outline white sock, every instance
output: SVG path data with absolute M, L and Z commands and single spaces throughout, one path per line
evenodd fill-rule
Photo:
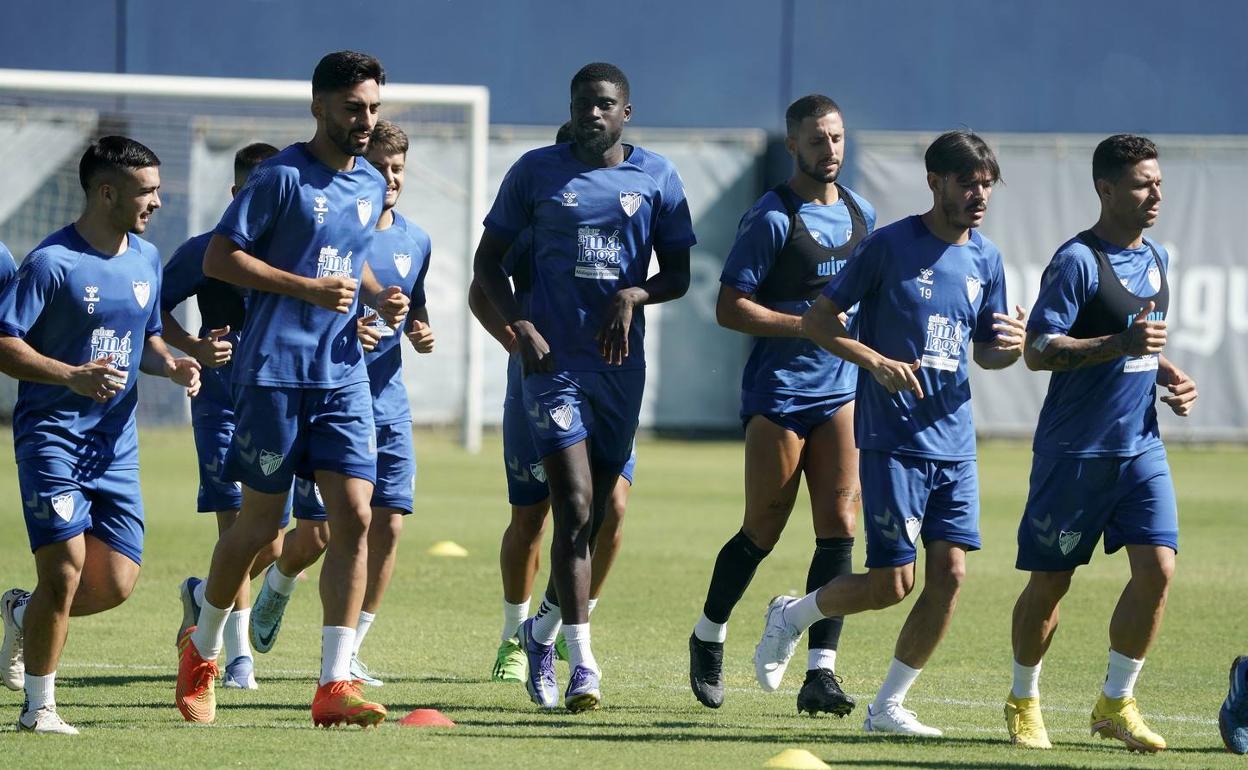
M 349 627 L 335 626 L 323 626 L 322 631 L 322 653 L 320 685 L 335 681 L 346 681 L 351 679 L 350 670 L 350 661 L 354 642 L 355 630 Z
M 1033 666 L 1026 666 L 1014 661 L 1013 666 L 1013 674 L 1012 695 L 1016 698 L 1035 698 L 1039 696 L 1039 688 L 1038 684 L 1042 665 L 1042 661 Z
M 825 616 L 819 608 L 816 601 L 817 591 L 813 591 L 790 605 L 783 611 L 783 619 L 795 630 L 804 631 L 816 622 L 825 619 Z
M 204 601 L 201 605 L 196 629 L 192 635 L 191 640 L 202 659 L 209 661 L 215 661 L 220 654 L 223 645 L 224 629 L 232 607 L 220 608 L 215 607 L 209 601 Z
M 1103 691 L 1106 697 L 1113 698 L 1121 698 L 1132 696 L 1134 687 L 1144 663 L 1144 659 L 1134 659 L 1111 650 L 1109 652 L 1108 669 Z
M 355 631 L 353 654 L 357 655 L 364 639 L 364 638 L 376 617 L 375 613 L 369 613 L 362 610 L 359 614 Z
M 579 665 L 601 673 L 591 648 L 590 623 L 584 624 L 571 624 L 563 626 L 564 637 L 567 645 L 569 660 L 569 666 L 572 670 Z
M 32 712 L 45 707 L 55 708 L 55 683 L 56 671 L 40 676 L 28 673 L 24 674 L 24 688 L 26 700 L 25 712 Z
M 266 571 L 265 582 L 268 587 L 272 590 L 283 596 L 290 596 L 293 592 L 295 588 L 298 575 L 292 576 L 286 576 L 275 563 L 270 569 Z
M 702 614 L 694 628 L 693 633 L 696 638 L 704 642 L 725 643 L 727 632 L 727 624 L 712 621 Z
M 200 580 L 196 585 L 193 591 L 193 598 L 196 604 L 201 605 L 205 602 L 205 595 L 206 579 L 204 580 Z
M 889 703 L 901 704 L 910 688 L 921 672 L 921 669 L 912 668 L 897 659 L 893 658 L 884 682 L 873 703 L 874 711 L 879 712 Z
M 516 604 L 509 603 L 504 598 L 503 605 L 503 621 L 501 641 L 505 641 L 514 637 L 520 624 L 527 618 L 530 604 L 528 599 Z
M 562 625 L 560 608 L 543 599 L 537 613 L 534 617 L 532 625 L 532 634 L 534 641 L 540 644 L 549 645 L 554 643 Z
M 825 669 L 829 671 L 835 672 L 835 665 L 837 654 L 837 650 L 822 648 L 816 648 L 808 650 L 808 659 L 807 670 Z
M 598 599 L 594 598 L 590 598 L 587 602 L 587 613 L 591 616 L 594 610 L 598 603 Z
M 248 638 L 249 621 L 251 609 L 250 607 L 229 612 L 224 628 L 224 636 L 225 656 L 227 664 L 240 657 L 253 657 Z

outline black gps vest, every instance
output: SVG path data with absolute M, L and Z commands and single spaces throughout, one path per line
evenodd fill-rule
M 1127 329 L 1131 321 L 1150 300 L 1155 306 L 1153 317 L 1164 320 L 1168 311 L 1169 289 L 1165 268 L 1158 253 L 1151 243 L 1145 242 L 1149 247 L 1161 276 L 1160 286 L 1155 295 L 1148 297 L 1139 297 L 1125 288 L 1115 272 L 1099 239 L 1089 229 L 1078 234 L 1081 242 L 1092 251 L 1097 263 L 1098 273 L 1098 286 L 1096 294 L 1082 307 L 1068 333 L 1071 338 L 1084 339 L 1121 333 Z
M 787 184 L 783 183 L 772 189 L 784 206 L 789 218 L 789 227 L 785 242 L 776 257 L 772 267 L 755 292 L 755 298 L 766 305 L 786 301 L 815 300 L 835 271 L 833 261 L 848 259 L 857 245 L 867 234 L 866 222 L 861 210 L 853 196 L 837 183 L 836 188 L 850 215 L 852 228 L 849 240 L 841 246 L 831 248 L 821 245 L 810 233 L 798 212 L 804 202 Z

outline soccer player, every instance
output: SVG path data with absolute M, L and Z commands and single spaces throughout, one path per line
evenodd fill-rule
M 967 358 L 986 369 L 1009 367 L 1021 355 L 1025 312 L 1008 315 L 1001 254 L 978 230 L 1000 172 L 996 158 L 981 137 L 966 131 L 951 131 L 939 136 L 925 152 L 925 167 L 934 205 L 926 214 L 906 218 L 882 228 L 864 240 L 851 260 L 832 278 L 803 320 L 803 332 L 821 346 L 860 366 L 855 403 L 855 434 L 860 454 L 860 472 L 867 539 L 867 573 L 842 575 L 802 598 L 776 597 L 768 608 L 764 634 L 755 651 L 756 676 L 764 689 L 775 689 L 803 631 L 820 619 L 892 606 L 902 601 L 914 587 L 916 546 L 921 537 L 926 551 L 925 584 L 899 635 L 888 674 L 864 721 L 866 731 L 939 737 L 941 730 L 924 725 L 902 705 L 906 694 L 948 628 L 966 570 L 966 552 L 980 548 L 976 453 Z M 838 316 L 857 303 L 857 341 L 851 337 Z
M 210 722 L 215 718 L 216 659 L 231 606 L 257 554 L 278 535 L 293 477 L 315 480 L 326 500 L 330 537 L 321 580 L 323 614 L 321 674 L 311 710 L 315 725 L 374 725 L 385 719 L 385 707 L 365 700 L 348 669 L 365 582 L 366 539 L 376 467 L 376 447 L 367 372 L 356 330 L 357 291 L 393 325 L 406 313 L 406 298 L 398 286 L 382 288 L 364 262 L 384 203 L 385 181 L 370 164 L 360 161 L 377 120 L 384 70 L 374 57 L 343 50 L 323 56 L 314 71 L 312 108 L 317 130 L 310 142 L 292 144 L 258 169 L 239 192 L 217 226 L 204 257 L 204 274 L 248 289 L 247 316 L 235 356 L 233 376 L 237 426 L 226 457 L 225 478 L 242 484 L 242 503 L 237 521 L 218 538 L 197 623 L 182 634 L 175 703 L 187 721 Z
M 840 107 L 827 96 L 812 94 L 794 101 L 786 111 L 786 148 L 795 161 L 790 179 L 769 191 L 744 215 L 722 273 L 717 310 L 720 325 L 753 336 L 753 348 L 743 373 L 741 418 L 745 429 L 745 511 L 742 526 L 718 551 L 702 614 L 689 637 L 690 683 L 696 698 L 705 706 L 718 709 L 723 703 L 722 658 L 729 616 L 751 582 L 757 568 L 778 542 L 795 502 L 802 475 L 806 478 L 814 519 L 815 547 L 807 578 L 807 590 L 815 590 L 837 576 L 851 572 L 859 487 L 857 453 L 853 440 L 853 401 L 858 369 L 803 337 L 801 318 L 831 277 L 845 265 L 856 246 L 875 226 L 875 211 L 865 200 L 836 182 L 844 161 L 845 131 Z M 846 716 L 856 704 L 841 688 L 834 671 L 842 617 L 823 619 L 811 627 L 806 677 L 797 699 L 799 711 Z
M 383 681 L 371 675 L 367 666 L 359 658 L 360 647 L 375 618 L 392 573 L 404 516 L 412 512 L 416 465 L 413 447 L 410 409 L 401 373 L 400 337 L 370 308 L 361 308 L 363 330 L 376 336 L 367 342 L 365 359 L 371 388 L 377 452 L 377 482 L 371 497 L 371 521 L 368 532 L 367 584 L 358 618 L 349 667 L 352 678 L 372 686 L 382 686 Z M 395 123 L 380 120 L 372 131 L 366 158 L 383 176 L 387 185 L 383 208 L 367 261 L 375 276 L 383 284 L 399 286 L 410 299 L 409 325 L 405 335 L 418 353 L 431 353 L 435 343 L 427 312 L 424 286 L 432 246 L 428 234 L 394 210 L 403 188 L 409 139 Z M 290 554 L 283 553 L 267 571 L 252 621 L 252 635 L 262 652 L 272 648 L 298 574 L 316 562 L 321 553 L 307 549 Z M 300 481 L 305 499 L 310 487 L 310 482 Z
M 1231 665 L 1229 676 L 1230 682 L 1227 696 L 1219 712 L 1218 724 L 1221 736 L 1228 751 L 1237 754 L 1248 754 L 1248 656 L 1237 656 Z
M 1007 728 L 1013 743 L 1033 748 L 1050 748 L 1039 705 L 1039 678 L 1042 659 L 1058 626 L 1060 603 L 1078 566 L 1088 563 L 1102 535 L 1107 554 L 1126 548 L 1131 574 L 1110 620 L 1108 673 L 1091 715 L 1091 732 L 1123 741 L 1130 750 L 1163 751 L 1167 742 L 1143 723 L 1132 691 L 1159 627 L 1174 569 L 1178 538 L 1177 506 L 1154 403 L 1158 384 L 1166 390 L 1160 399 L 1178 416 L 1188 416 L 1197 397 L 1196 383 L 1163 355 L 1169 298 L 1167 251 L 1142 234 L 1155 223 L 1160 211 L 1162 178 L 1156 145 L 1144 136 L 1114 135 L 1101 142 L 1092 155 L 1092 176 L 1101 207 L 1097 223 L 1060 246 L 1047 268 L 1027 329 L 1025 359 L 1028 368 L 1053 372 L 1035 432 L 1029 494 L 1018 532 L 1017 568 L 1031 573 L 1013 612 L 1014 681 L 1004 709 Z
M 124 136 L 104 136 L 89 145 L 79 164 L 79 178 L 87 199 L 80 219 L 47 237 L 24 261 L 16 279 L 0 295 L 0 370 L 21 381 L 14 416 L 14 443 L 24 515 L 38 578 L 33 593 L 11 588 L 0 599 L 5 632 L 0 667 L 5 686 L 26 691 L 16 729 L 38 733 L 78 734 L 57 714 L 54 690 L 56 670 L 67 636 L 69 618 L 97 613 L 116 607 L 130 595 L 140 572 L 144 522 L 139 482 L 136 413 L 138 371 L 168 377 L 193 395 L 198 391 L 200 364 L 191 358 L 173 358 L 161 338 L 159 306 L 161 259 L 155 247 L 139 237 L 160 205 L 159 159 L 149 148 Z
M 504 592 L 502 632 L 491 677 L 492 681 L 524 682 L 526 659 L 515 633 L 528 615 L 532 588 L 539 565 L 541 544 L 549 505 L 549 490 L 538 450 L 532 441 L 524 406 L 518 357 L 509 357 L 503 419 L 504 469 L 512 518 L 503 535 L 500 550 L 500 565 Z M 591 544 L 591 576 L 587 608 L 591 618 L 610 568 L 622 543 L 622 521 L 635 472 L 636 452 L 634 447 L 610 498 L 604 519 Z M 524 307 L 532 288 L 531 233 L 527 229 L 515 238 L 504 259 L 504 267 L 512 279 L 517 302 Z M 489 303 L 475 279 L 470 286 L 469 307 L 484 327 L 510 354 L 515 352 L 516 335 Z M 555 144 L 569 143 L 574 139 L 570 122 L 564 123 L 556 133 Z M 556 645 L 557 656 L 566 657 L 566 645 L 561 634 Z M 557 602 L 552 585 L 547 585 L 548 607 Z
M 588 606 L 591 533 L 605 515 L 607 502 L 630 455 L 637 424 L 644 381 L 643 306 L 680 298 L 689 287 L 689 249 L 695 242 L 682 182 L 669 161 L 642 148 L 621 143 L 622 127 L 632 114 L 627 77 L 615 65 L 595 63 L 584 66 L 572 79 L 570 113 L 575 141 L 529 151 L 511 168 L 488 215 L 474 262 L 475 277 L 492 305 L 513 330 L 522 367 L 524 406 L 549 486 L 555 528 L 551 551 L 551 569 L 559 607 L 522 623 L 517 634 L 527 658 L 526 690 L 543 709 L 558 706 L 553 647 L 562 624 L 572 672 L 563 703 L 572 711 L 598 708 L 600 671 L 590 646 Z M 502 262 L 517 234 L 532 228 L 533 287 L 526 309 L 516 302 Z M 651 250 L 656 252 L 660 271 L 647 279 Z
M 11 251 L 0 241 L 0 292 L 2 292 L 16 275 L 17 267 Z

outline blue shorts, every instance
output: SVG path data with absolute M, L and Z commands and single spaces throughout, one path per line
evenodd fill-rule
M 540 453 L 534 443 L 525 411 L 519 369 L 514 356 L 508 367 L 507 391 L 503 408 L 503 451 L 509 503 L 514 506 L 525 506 L 534 505 L 547 499 L 549 492 Z M 633 482 L 636 462 L 635 445 L 621 473 L 631 486 Z
M 195 446 L 198 458 L 199 480 L 197 512 L 211 512 L 237 510 L 241 507 L 241 491 L 237 484 L 224 478 L 226 455 L 236 427 L 232 420 L 223 420 L 215 423 L 197 422 L 192 425 Z
M 1158 446 L 1134 457 L 1072 458 L 1033 457 L 1029 494 L 1018 532 L 1017 569 L 1031 571 L 1066 571 L 1088 563 L 1103 533 L 1105 553 L 1112 553 L 1127 545 L 1164 545 L 1178 552 L 1178 514 L 1174 490 L 1164 446 Z
M 752 393 L 743 391 L 740 417 L 745 428 L 752 417 L 761 415 L 779 426 L 795 433 L 805 440 L 813 430 L 829 420 L 846 404 L 854 400 L 855 392 L 823 396 L 770 395 Z
M 90 469 L 77 468 L 72 461 L 57 457 L 36 457 L 17 461 L 18 479 L 27 531 L 32 552 L 43 546 L 67 541 L 87 532 L 137 564 L 141 564 L 144 535 L 144 517 L 138 467 L 115 468 L 93 464 Z
M 404 422 L 376 427 L 377 456 L 376 473 L 377 477 L 370 505 L 375 508 L 395 508 L 406 514 L 412 513 L 415 482 L 416 467 L 411 435 L 411 422 Z M 319 488 L 311 479 L 296 479 L 293 496 L 293 517 L 300 520 L 327 521 L 327 514 Z
M 916 544 L 920 537 L 925 544 L 934 541 L 948 541 L 972 550 L 980 549 L 978 482 L 976 460 L 944 461 L 862 449 L 859 454 L 864 520 L 867 532 L 867 568 L 888 567 L 913 563 L 916 558 Z
M 596 466 L 622 470 L 632 454 L 645 380 L 644 368 L 606 372 L 584 372 L 532 373 L 522 378 L 523 403 L 533 442 L 540 459 L 590 438 L 590 461 Z
M 311 479 L 316 470 L 330 471 L 376 483 L 376 439 L 369 383 L 363 382 L 335 389 L 312 389 L 241 386 L 236 390 L 237 427 L 227 453 L 225 479 L 242 483 L 260 492 L 274 494 L 288 489 L 295 476 Z

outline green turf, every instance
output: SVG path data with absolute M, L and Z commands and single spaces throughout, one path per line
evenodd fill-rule
M 1248 645 L 1241 598 L 1244 551 L 1238 525 L 1245 509 L 1239 484 L 1248 465 L 1243 449 L 1172 451 L 1181 504 L 1183 548 L 1165 625 L 1137 689 L 1146 716 L 1173 747 L 1161 756 L 1144 758 L 1087 736 L 1087 716 L 1104 674 L 1107 618 L 1126 577 L 1125 556 L 1100 556 L 1080 573 L 1063 609 L 1063 626 L 1045 664 L 1042 689 L 1054 752 L 1028 754 L 1006 745 L 1000 707 L 1010 681 L 1009 613 L 1023 579 L 1013 568 L 1014 533 L 1025 491 L 1029 455 L 1024 446 L 992 443 L 981 447 L 985 550 L 971 557 L 968 581 L 950 634 L 913 690 L 907 704 L 948 736 L 930 743 L 863 735 L 860 716 L 812 719 L 795 715 L 800 659 L 777 694 L 763 694 L 754 684 L 750 658 L 768 596 L 803 588 L 811 544 L 808 505 L 799 505 L 785 539 L 760 569 L 731 623 L 726 662 L 727 701 L 718 712 L 699 707 L 688 690 L 686 638 L 698 615 L 715 553 L 740 524 L 741 450 L 739 443 L 644 442 L 622 553 L 594 619 L 594 649 L 605 670 L 603 711 L 580 715 L 537 713 L 520 686 L 488 683 L 500 619 L 497 547 L 507 515 L 497 439 L 488 439 L 480 456 L 464 455 L 442 436 L 419 434 L 418 514 L 409 519 L 393 584 L 362 655 L 389 683 L 377 693 L 396 717 L 417 706 L 439 708 L 459 724 L 453 729 L 318 730 L 311 725 L 308 709 L 319 655 L 319 613 L 314 580 L 300 584 L 275 651 L 257 658 L 258 693 L 218 690 L 218 722 L 212 726 L 184 725 L 172 704 L 178 580 L 205 567 L 215 531 L 211 517 L 193 514 L 195 475 L 189 430 L 142 433 L 144 494 L 148 515 L 146 566 L 135 595 L 117 611 L 73 621 L 57 693 L 62 714 L 84 732 L 79 739 L 36 738 L 0 731 L 0 755 L 4 768 L 130 766 L 589 768 L 757 767 L 784 748 L 806 748 L 836 768 L 1003 768 L 1244 767 L 1222 751 L 1215 723 L 1230 659 Z M 851 618 L 844 627 L 839 664 L 848 692 L 867 699 L 882 679 L 905 607 Z M 0 437 L 0 518 L 0 587 L 33 582 L 7 433 Z M 431 558 L 425 548 L 447 538 L 468 548 L 468 559 Z M 0 690 L 0 715 L 16 718 L 21 695 Z

